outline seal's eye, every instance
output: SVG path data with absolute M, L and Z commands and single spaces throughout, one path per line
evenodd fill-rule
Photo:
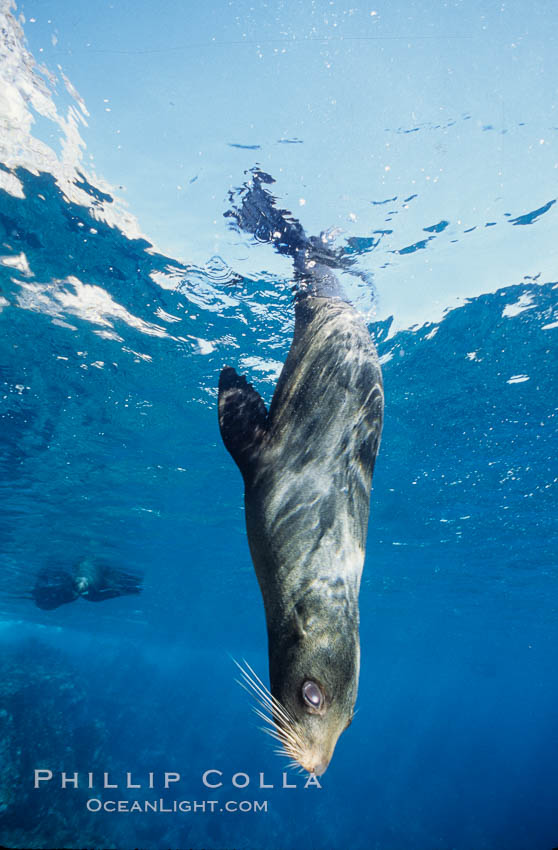
M 308 680 L 302 685 L 302 694 L 304 702 L 311 708 L 318 710 L 322 707 L 324 700 L 323 694 L 319 686 L 315 682 Z

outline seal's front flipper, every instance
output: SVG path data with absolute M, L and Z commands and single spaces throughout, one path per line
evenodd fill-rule
M 75 600 L 79 597 L 79 592 L 75 586 L 74 577 L 70 570 L 61 567 L 49 565 L 40 569 L 36 577 L 35 585 L 30 593 L 37 607 L 44 610 L 51 610 Z
M 258 393 L 244 376 L 240 376 L 232 367 L 225 367 L 220 374 L 218 404 L 219 424 L 223 442 L 237 464 L 246 482 L 250 480 L 257 461 L 262 440 L 267 431 L 267 410 L 263 401 Z

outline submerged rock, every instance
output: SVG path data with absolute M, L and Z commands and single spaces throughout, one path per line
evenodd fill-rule
M 69 847 L 79 845 L 106 846 L 111 843 L 85 808 L 87 790 L 58 788 L 34 789 L 34 770 L 42 768 L 57 771 L 67 770 L 85 756 L 88 764 L 100 770 L 106 732 L 103 722 L 88 715 L 86 687 L 78 670 L 74 669 L 61 653 L 38 640 L 31 639 L 17 645 L 4 646 L 0 661 L 0 831 L 3 845 L 10 847 Z

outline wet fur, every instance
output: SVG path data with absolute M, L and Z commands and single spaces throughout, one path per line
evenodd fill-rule
M 255 390 L 229 366 L 222 371 L 219 390 L 219 420 L 224 441 L 244 476 L 247 535 L 266 610 L 271 692 L 270 710 L 285 751 L 307 770 L 318 773 L 325 771 L 340 733 L 351 721 L 357 694 L 360 656 L 358 596 L 365 551 L 372 473 L 381 435 L 383 404 L 381 373 L 375 348 L 360 313 L 338 295 L 339 287 L 330 267 L 314 261 L 297 246 L 293 254 L 302 286 L 296 299 L 294 337 L 268 412 Z M 318 682 L 326 697 L 321 711 L 309 711 L 300 694 L 303 683 L 309 679 Z M 291 736 L 283 730 L 288 717 Z

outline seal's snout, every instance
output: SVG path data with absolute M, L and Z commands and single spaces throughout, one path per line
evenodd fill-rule
M 311 743 L 307 740 L 306 745 L 299 754 L 297 760 L 301 767 L 309 773 L 318 776 L 324 775 L 330 763 L 337 740 L 337 736 L 334 732 L 332 737 L 325 740 L 319 741 L 315 740 Z
M 324 758 L 320 760 L 318 756 L 318 758 L 312 762 L 302 765 L 307 772 L 314 775 L 319 776 L 323 775 L 329 766 L 330 760 L 329 758 Z
M 315 775 L 320 776 L 325 773 L 329 765 L 329 761 L 324 761 L 316 766 L 315 770 L 313 772 Z

